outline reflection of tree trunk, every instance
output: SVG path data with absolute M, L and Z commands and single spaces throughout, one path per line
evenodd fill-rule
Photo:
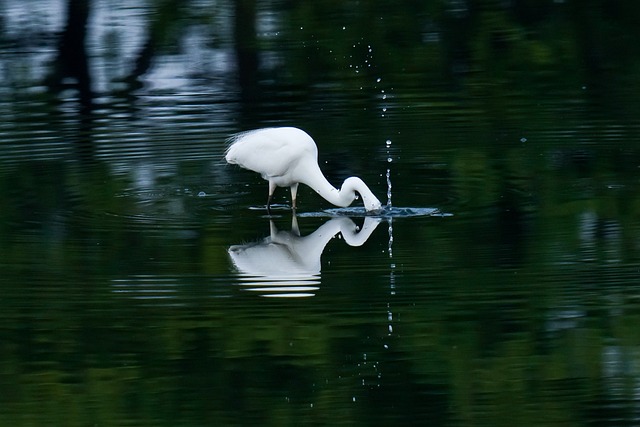
M 238 82 L 240 87 L 241 95 L 243 101 L 252 101 L 256 99 L 258 95 L 258 70 L 259 66 L 256 29 L 256 0 L 235 0 L 234 32 L 235 47 L 238 75 Z
M 66 86 L 71 86 L 77 88 L 80 108 L 79 115 L 79 128 L 77 134 L 77 147 L 82 158 L 93 159 L 93 149 L 90 137 L 90 132 L 92 125 L 93 96 L 91 86 L 91 76 L 89 71 L 88 60 L 85 44 L 87 29 L 87 24 L 90 11 L 90 0 L 68 0 L 67 7 L 67 21 L 58 43 L 58 55 L 55 60 L 52 71 L 46 82 L 52 92 L 59 92 Z M 69 78 L 74 82 L 69 84 L 64 81 Z
M 138 89 L 142 86 L 141 77 L 145 75 L 151 68 L 154 59 L 158 52 L 159 48 L 166 44 L 167 40 L 176 37 L 180 31 L 176 31 L 176 27 L 178 30 L 186 23 L 183 19 L 183 2 L 180 0 L 165 0 L 156 2 L 156 8 L 153 13 L 154 18 L 148 28 L 146 41 L 139 52 L 134 62 L 134 67 L 129 74 L 124 80 L 128 85 L 127 91 Z
M 58 44 L 58 56 L 54 64 L 54 69 L 48 83 L 51 89 L 57 91 L 62 88 L 64 79 L 68 77 L 75 79 L 75 85 L 79 91 L 80 103 L 85 110 L 90 110 L 92 104 L 91 81 L 85 44 L 87 23 L 89 14 L 90 2 L 85 0 L 69 0 L 67 7 L 67 22 Z
M 147 73 L 151 66 L 152 60 L 156 52 L 156 42 L 154 37 L 150 36 L 145 43 L 139 53 L 135 61 L 135 65 L 132 71 L 125 79 L 129 91 L 141 88 L 142 84 L 140 77 Z

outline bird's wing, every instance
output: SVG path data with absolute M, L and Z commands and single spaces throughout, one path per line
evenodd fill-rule
M 318 154 L 314 144 L 300 143 L 299 135 L 291 134 L 281 128 L 272 128 L 242 133 L 232 138 L 232 144 L 228 149 L 225 157 L 228 162 L 259 173 L 266 179 L 270 177 L 279 177 L 288 174 L 302 157 L 309 155 L 309 150 Z

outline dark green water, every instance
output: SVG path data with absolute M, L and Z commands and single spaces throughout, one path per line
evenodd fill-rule
M 637 425 L 640 414 L 640 132 L 638 7 L 632 1 L 549 1 L 509 2 L 455 1 L 389 2 L 174 1 L 6 2 L 0 3 L 0 324 L 0 425 L 123 426 L 281 425 L 600 426 Z M 391 182 L 392 214 L 365 219 L 358 209 L 337 212 L 308 188 L 300 188 L 298 217 L 291 215 L 288 190 L 277 191 L 273 218 L 265 215 L 267 184 L 258 175 L 224 164 L 223 153 L 231 133 L 279 124 L 305 128 L 319 144 L 321 168 L 336 186 L 350 175 L 361 176 L 384 203 Z

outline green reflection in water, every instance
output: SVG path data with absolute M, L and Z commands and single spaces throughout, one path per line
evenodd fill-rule
M 637 415 L 638 359 L 638 156 L 637 45 L 633 2 L 566 2 L 495 3 L 433 2 L 402 6 L 279 2 L 180 9 L 180 18 L 172 19 L 173 1 L 120 10 L 108 36 L 85 39 L 92 87 L 72 76 L 49 75 L 63 70 L 42 62 L 42 52 L 58 65 L 65 62 L 54 42 L 33 43 L 15 30 L 14 4 L 7 2 L 0 60 L 11 78 L 2 82 L 0 141 L 0 304 L 3 320 L 0 329 L 0 423 L 10 425 L 396 424 L 501 425 L 633 424 Z M 264 197 L 265 185 L 222 165 L 225 138 L 234 131 L 283 123 L 305 127 L 321 147 L 321 163 L 332 183 L 357 173 L 384 195 L 389 168 L 395 207 L 436 208 L 453 216 L 394 218 L 392 255 L 386 219 L 361 247 L 351 247 L 338 237 L 328 242 L 322 253 L 313 298 L 269 300 L 242 288 L 227 253 L 229 246 L 257 241 L 269 235 L 269 220 L 245 205 Z M 311 191 L 302 191 L 301 236 L 313 235 L 328 219 L 313 215 L 329 207 Z M 246 33 L 229 31 L 229 17 L 258 17 Z M 273 220 L 279 229 L 288 229 L 291 220 L 286 209 Z M 117 37 L 125 26 L 141 29 L 141 38 Z M 65 29 L 43 22 L 44 35 Z M 132 59 L 137 58 L 135 70 L 117 66 Z M 106 12 L 94 3 L 89 12 L 104 17 Z M 229 71 L 235 58 L 243 70 Z M 97 19 L 87 29 L 103 28 Z

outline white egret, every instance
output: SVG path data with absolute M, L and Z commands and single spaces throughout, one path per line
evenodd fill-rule
M 230 138 L 231 144 L 226 152 L 225 158 L 228 163 L 235 164 L 258 173 L 269 183 L 269 192 L 267 204 L 267 210 L 269 211 L 272 197 L 276 187 L 291 187 L 292 208 L 296 210 L 296 196 L 299 183 L 306 184 L 331 203 L 340 207 L 348 207 L 356 198 L 356 192 L 362 197 L 365 209 L 369 211 L 376 211 L 381 209 L 381 203 L 362 180 L 357 177 L 350 177 L 346 179 L 339 190 L 331 185 L 320 170 L 318 163 L 318 151 L 314 140 L 303 130 L 293 127 L 280 127 L 260 129 L 241 133 Z
M 340 232 L 348 246 L 360 246 L 365 243 L 382 220 L 381 218 L 369 216 L 365 218 L 361 229 L 348 217 L 331 218 L 311 234 L 301 237 L 296 215 L 293 215 L 291 231 L 279 231 L 271 220 L 270 223 L 270 235 L 259 241 L 241 245 L 234 245 L 228 248 L 228 253 L 235 267 L 241 275 L 241 284 L 249 286 L 249 289 L 264 292 L 266 296 L 313 296 L 307 292 L 317 290 L 320 283 L 321 265 L 321 256 L 327 244 Z

